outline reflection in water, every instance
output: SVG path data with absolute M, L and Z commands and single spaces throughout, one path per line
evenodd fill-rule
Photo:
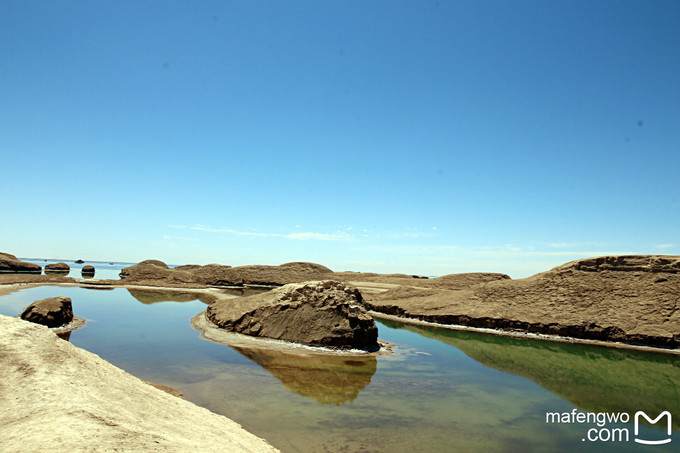
M 632 414 L 639 410 L 652 414 L 658 414 L 665 410 L 671 411 L 674 428 L 680 428 L 680 355 L 653 353 L 603 347 L 543 341 L 416 326 L 381 320 L 388 327 L 408 330 L 459 348 L 469 357 L 489 367 L 528 378 L 586 411 L 597 412 L 625 412 Z
M 67 276 L 70 272 L 70 270 L 59 270 L 45 269 L 44 271 L 45 275 L 62 276 Z
M 62 332 L 55 332 L 58 337 L 66 341 L 69 341 L 70 339 L 71 333 L 72 331 L 68 330 L 70 331 Z
M 265 286 L 257 287 L 250 287 L 248 286 L 244 287 L 220 288 L 221 293 L 232 295 L 238 297 L 244 297 L 263 293 L 269 291 L 274 288 Z
M 199 298 L 199 294 L 188 292 L 160 290 L 134 289 L 128 287 L 128 291 L 135 299 L 144 304 L 151 304 L 163 302 L 189 302 Z
M 370 382 L 376 371 L 377 363 L 375 356 L 353 356 L 333 354 L 290 352 L 278 350 L 238 347 L 232 346 L 233 349 L 261 366 L 279 380 L 289 390 L 316 401 L 321 404 L 331 404 L 340 405 L 344 403 L 354 401 L 358 395 Z
M 189 302 L 195 300 L 199 300 L 207 304 L 212 304 L 215 300 L 215 296 L 209 293 L 161 289 L 149 289 L 127 288 L 128 292 L 136 299 L 143 304 L 151 304 L 163 302 Z M 268 291 L 270 288 L 221 288 L 219 293 L 237 297 L 253 295 Z

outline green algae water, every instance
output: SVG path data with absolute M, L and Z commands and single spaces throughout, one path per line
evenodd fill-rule
M 52 286 L 25 289 L 0 297 L 0 313 L 15 316 L 34 300 L 61 295 L 72 298 L 75 315 L 87 319 L 86 326 L 71 333 L 70 341 L 140 378 L 177 387 L 188 400 L 231 418 L 285 452 L 447 452 L 454 451 L 530 452 L 615 451 L 668 452 L 680 449 L 680 356 L 505 337 L 415 326 L 378 320 L 379 338 L 394 345 L 394 354 L 374 357 L 298 354 L 282 351 L 227 346 L 205 340 L 190 326 L 190 319 L 207 306 L 187 293 L 161 293 L 120 289 L 102 290 Z M 628 414 L 628 422 L 577 423 L 576 414 Z M 641 410 L 653 420 L 666 411 L 670 412 L 671 435 L 667 435 L 666 417 L 653 424 L 641 418 L 636 435 L 634 414 Z M 634 440 L 659 441 L 670 439 L 670 443 L 648 446 Z

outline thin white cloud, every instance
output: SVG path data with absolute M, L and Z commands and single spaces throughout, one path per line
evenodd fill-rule
M 669 243 L 666 243 L 662 244 L 658 244 L 654 245 L 655 248 L 660 250 L 664 250 L 671 249 L 677 247 L 677 244 Z

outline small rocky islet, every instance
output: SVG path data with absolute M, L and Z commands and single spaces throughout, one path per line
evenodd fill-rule
M 308 345 L 347 349 L 361 349 L 370 351 L 379 349 L 377 328 L 372 318 L 362 304 L 362 296 L 358 289 L 350 284 L 329 280 L 315 282 L 292 283 L 261 294 L 217 301 L 209 306 L 206 311 L 206 318 L 219 327 L 233 332 L 265 338 L 281 340 Z
M 35 301 L 25 308 L 20 316 L 21 319 L 50 327 L 62 327 L 72 322 L 74 317 L 73 315 L 72 302 L 70 298 L 62 296 L 58 296 Z
M 45 273 L 63 274 L 65 275 L 70 272 L 70 268 L 68 264 L 64 262 L 55 263 L 47 264 L 44 269 Z

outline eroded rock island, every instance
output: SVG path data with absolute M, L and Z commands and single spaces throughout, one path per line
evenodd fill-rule
M 35 273 L 40 274 L 42 271 L 42 267 L 36 264 L 25 262 L 20 260 L 12 254 L 0 252 L 0 273 Z
M 36 301 L 26 307 L 20 316 L 24 320 L 50 327 L 61 327 L 73 321 L 73 317 L 72 303 L 71 298 L 62 296 L 43 299 Z
M 327 280 L 286 285 L 261 294 L 238 298 L 217 301 L 207 308 L 206 317 L 217 326 L 230 331 L 247 335 L 311 345 L 337 348 L 375 350 L 379 348 L 377 340 L 378 331 L 373 320 L 362 304 L 363 298 L 358 289 L 351 285 L 340 282 Z

